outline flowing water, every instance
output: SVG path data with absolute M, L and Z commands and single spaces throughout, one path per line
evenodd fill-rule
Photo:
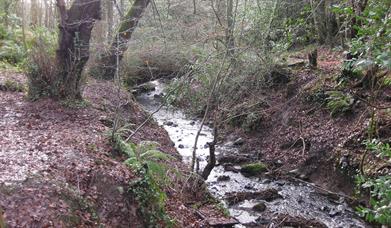
M 306 220 L 315 220 L 325 224 L 329 227 L 339 227 L 343 228 L 354 227 L 369 227 L 365 223 L 356 216 L 353 209 L 349 207 L 343 198 L 336 201 L 324 195 L 319 193 L 313 185 L 283 180 L 273 180 L 262 178 L 248 178 L 237 172 L 227 171 L 221 166 L 217 166 L 212 171 L 207 181 L 208 188 L 213 195 L 224 202 L 232 216 L 238 220 L 240 224 L 236 227 L 246 227 L 246 224 L 268 224 L 274 216 L 281 214 L 302 218 Z M 154 119 L 165 128 L 178 151 L 182 156 L 185 163 L 189 164 L 190 162 L 196 135 L 199 129 L 201 124 L 200 120 L 186 116 L 182 110 L 170 107 L 164 107 L 154 115 Z M 263 212 L 255 212 L 252 208 L 261 200 L 247 200 L 231 206 L 226 203 L 225 199 L 227 193 L 238 192 L 254 192 L 268 189 L 276 189 L 282 197 L 271 202 L 264 202 L 267 209 Z M 152 112 L 158 109 L 162 102 L 161 96 L 164 92 L 165 84 L 159 81 L 153 81 L 156 87 L 154 91 L 142 94 L 138 96 L 138 100 L 148 112 Z M 200 161 L 201 170 L 205 165 L 209 154 L 209 149 L 205 143 L 213 141 L 213 132 L 210 127 L 204 126 L 199 138 L 197 146 L 197 156 Z M 223 154 L 231 154 L 238 151 L 231 141 L 224 144 L 216 146 L 216 155 Z M 221 176 L 229 176 L 228 180 L 222 181 L 217 180 Z

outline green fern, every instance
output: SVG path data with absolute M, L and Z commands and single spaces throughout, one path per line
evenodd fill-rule
M 115 134 L 113 140 L 115 144 L 117 150 L 118 150 L 125 154 L 128 158 L 124 163 L 130 167 L 135 170 L 140 170 L 143 166 L 147 166 L 148 171 L 150 175 L 154 178 L 159 185 L 165 185 L 167 182 L 167 175 L 166 175 L 169 170 L 168 166 L 162 162 L 172 160 L 173 157 L 160 151 L 157 149 L 159 145 L 158 143 L 150 141 L 143 141 L 137 145 L 133 143 L 128 143 L 123 140 L 119 134 Z
M 327 93 L 329 96 L 327 99 L 327 107 L 330 111 L 331 112 L 331 116 L 335 116 L 338 114 L 342 114 L 351 111 L 352 107 L 354 103 L 354 98 L 349 94 L 344 94 L 343 92 L 339 91 L 331 91 Z
M 148 227 L 173 227 L 174 222 L 170 218 L 165 212 L 165 204 L 167 197 L 165 193 L 162 189 L 168 183 L 167 173 L 169 169 L 167 165 L 164 162 L 172 159 L 172 157 L 158 150 L 159 143 L 148 141 L 144 141 L 137 145 L 133 143 L 128 143 L 123 140 L 120 134 L 113 134 L 113 141 L 116 148 L 118 150 L 125 154 L 128 158 L 124 163 L 137 172 L 139 176 L 139 178 L 130 183 L 129 192 L 131 192 L 140 205 L 139 212 L 144 219 L 145 225 Z

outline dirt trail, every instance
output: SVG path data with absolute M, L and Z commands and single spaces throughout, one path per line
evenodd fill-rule
M 139 207 L 126 192 L 128 184 L 135 176 L 121 161 L 112 154 L 113 150 L 106 135 L 109 129 L 103 120 L 109 119 L 115 104 L 114 86 L 107 82 L 90 81 L 84 95 L 89 104 L 82 108 L 69 108 L 58 102 L 48 99 L 32 102 L 25 99 L 24 93 L 18 92 L 0 91 L 0 207 L 3 211 L 5 220 L 9 227 L 95 227 L 99 225 L 110 227 L 142 227 L 142 220 L 136 212 Z M 186 200 L 191 201 L 190 197 L 175 194 L 176 190 L 174 186 L 169 197 L 167 208 L 169 214 L 178 221 L 178 226 L 185 226 L 189 225 L 197 227 L 204 223 L 195 214 L 191 206 Z M 146 140 L 157 140 L 163 145 L 160 149 L 165 152 L 178 155 L 165 132 L 155 124 L 151 123 L 135 137 L 135 141 Z M 142 121 L 144 114 L 132 100 L 125 94 L 121 94 L 121 102 L 134 112 L 123 112 L 122 114 L 136 123 Z M 10 75 L 0 74 L 0 83 L 5 81 Z M 24 81 L 23 75 L 14 75 L 13 80 Z M 174 162 L 177 167 L 183 167 L 179 159 Z
M 0 91 L 0 171 L 0 205 L 5 212 L 4 217 L 10 227 L 19 226 L 36 226 L 95 225 L 99 223 L 115 226 L 130 224 L 139 221 L 133 209 L 125 204 L 126 200 L 115 187 L 124 185 L 133 178 L 133 174 L 119 162 L 109 158 L 110 147 L 103 133 L 108 130 L 99 120 L 100 112 L 92 107 L 81 109 L 69 109 L 58 103 L 48 99 L 33 103 L 26 100 L 23 93 Z

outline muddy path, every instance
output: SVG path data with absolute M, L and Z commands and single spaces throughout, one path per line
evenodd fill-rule
M 286 225 L 296 227 L 370 227 L 354 213 L 354 209 L 349 206 L 348 199 L 341 195 L 331 197 L 311 183 L 279 178 L 275 176 L 261 177 L 246 177 L 240 173 L 241 167 L 234 164 L 229 165 L 220 163 L 214 168 L 207 181 L 208 188 L 215 197 L 223 201 L 232 216 L 237 219 L 239 223 L 236 227 L 259 227 L 268 226 L 277 227 Z M 195 137 L 200 126 L 200 120 L 185 115 L 183 110 L 164 107 L 154 115 L 154 119 L 165 128 L 178 151 L 182 156 L 185 163 L 189 164 Z M 153 91 L 143 93 L 136 98 L 148 112 L 152 112 L 158 109 L 161 105 L 165 84 L 159 81 L 153 81 L 155 87 Z M 209 151 L 207 143 L 213 141 L 212 129 L 205 125 L 199 138 L 197 148 L 197 157 L 200 162 L 201 169 L 205 166 L 208 158 Z M 240 139 L 230 141 L 221 143 L 217 146 L 216 151 L 218 157 L 237 155 L 241 144 Z M 255 160 L 249 155 L 248 162 Z

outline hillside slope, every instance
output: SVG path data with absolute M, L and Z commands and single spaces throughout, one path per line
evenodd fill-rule
M 0 76 L 0 110 L 0 207 L 3 211 L 4 220 L 9 227 L 96 227 L 102 225 L 108 227 L 143 227 L 143 220 L 139 212 L 139 204 L 133 195 L 127 191 L 130 182 L 138 176 L 123 164 L 123 156 L 114 150 L 107 135 L 114 114 L 116 99 L 121 98 L 121 117 L 130 121 L 136 126 L 147 116 L 125 91 L 119 97 L 115 96 L 115 86 L 109 82 L 90 81 L 86 87 L 84 95 L 89 104 L 75 104 L 44 99 L 34 102 L 28 101 L 23 92 L 11 88 L 11 84 L 22 88 L 25 83 L 24 75 L 4 72 Z M 174 184 L 170 188 L 165 190 L 168 196 L 166 211 L 179 227 L 190 226 L 198 227 L 207 223 L 196 215 L 196 210 L 191 207 L 196 202 L 203 202 L 207 193 L 201 188 L 187 194 L 180 192 L 188 187 L 186 183 L 181 183 L 177 180 L 172 180 Z M 188 173 L 187 168 L 181 163 L 180 158 L 164 130 L 152 122 L 146 125 L 135 137 L 134 141 L 153 140 L 161 143 L 159 149 L 176 157 L 170 164 L 184 174 Z M 205 206 L 209 206 L 211 211 L 217 211 L 205 201 Z

